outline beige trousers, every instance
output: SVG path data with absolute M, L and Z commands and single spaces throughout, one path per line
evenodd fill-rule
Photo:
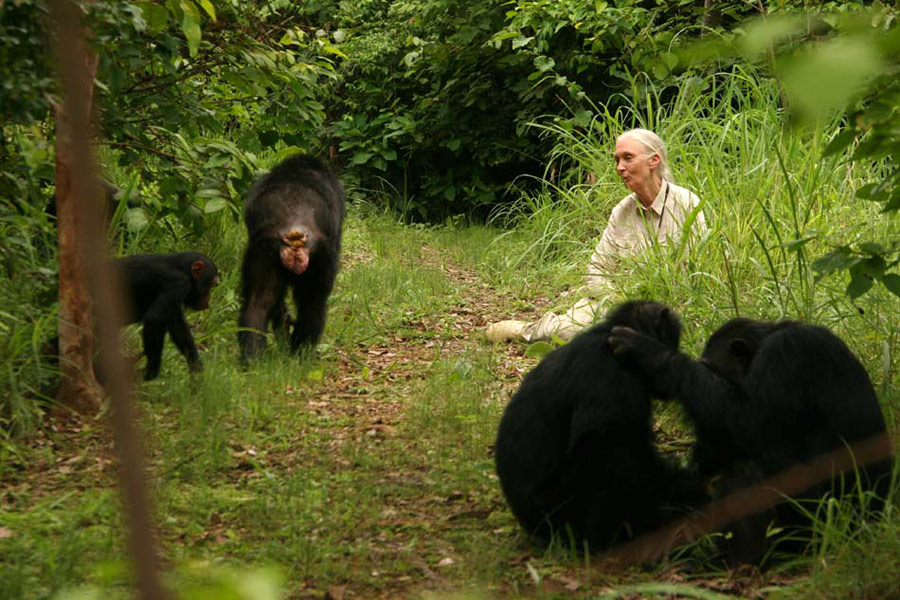
M 600 320 L 604 314 L 603 302 L 594 298 L 581 298 L 570 310 L 560 315 L 553 312 L 547 312 L 538 320 L 527 324 L 522 331 L 522 336 L 525 341 L 530 342 L 541 340 L 550 340 L 555 336 L 567 341 L 581 330 Z

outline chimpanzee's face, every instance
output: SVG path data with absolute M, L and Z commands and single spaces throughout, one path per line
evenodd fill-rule
M 214 264 L 203 261 L 197 261 L 192 267 L 192 272 L 194 280 L 194 288 L 188 298 L 187 305 L 194 310 L 204 310 L 209 308 L 211 288 L 217 286 L 220 281 L 220 277 L 217 268 Z
M 738 382 L 745 376 L 750 363 L 753 357 L 753 352 L 744 338 L 730 334 L 714 334 L 707 343 L 700 360 L 706 366 L 716 374 L 732 382 Z

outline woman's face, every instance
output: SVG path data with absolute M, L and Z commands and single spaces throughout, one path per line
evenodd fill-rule
M 636 192 L 648 182 L 653 175 L 653 171 L 659 164 L 660 160 L 658 154 L 654 153 L 648 156 L 645 148 L 636 140 L 628 136 L 617 141 L 615 152 L 616 170 L 626 185 L 632 192 Z

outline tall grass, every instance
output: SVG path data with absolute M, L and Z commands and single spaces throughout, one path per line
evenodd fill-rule
M 789 116 L 782 108 L 777 83 L 737 67 L 730 72 L 690 79 L 676 90 L 634 85 L 634 90 L 650 90 L 636 103 L 621 97 L 595 106 L 589 123 L 555 118 L 532 124 L 558 142 L 550 158 L 564 175 L 537 194 L 524 197 L 518 205 L 497 216 L 513 226 L 516 251 L 507 263 L 543 277 L 562 264 L 567 265 L 567 283 L 576 286 L 612 207 L 628 192 L 615 173 L 612 154 L 617 134 L 634 126 L 654 130 L 666 141 L 675 181 L 699 195 L 710 232 L 688 248 L 653 248 L 650 259 L 623 260 L 624 277 L 615 280 L 619 297 L 651 296 L 683 308 L 689 323 L 698 326 L 703 337 L 728 317 L 740 315 L 764 319 L 797 318 L 833 327 L 867 360 L 876 379 L 885 383 L 896 370 L 900 315 L 897 299 L 881 289 L 852 304 L 843 292 L 846 281 L 839 277 L 818 280 L 809 265 L 828 250 L 832 241 L 850 239 L 862 232 L 878 241 L 895 240 L 900 233 L 898 222 L 877 214 L 876 207 L 853 196 L 856 188 L 878 175 L 877 165 L 848 163 L 846 156 L 822 158 L 822 150 L 837 130 L 839 121 L 819 122 L 815 128 L 793 129 L 787 125 Z M 585 183 L 586 172 L 596 176 L 595 184 Z
M 851 241 L 860 236 L 884 243 L 900 238 L 900 223 L 855 196 L 855 189 L 880 176 L 879 164 L 851 164 L 846 156 L 822 158 L 823 149 L 839 128 L 838 118 L 800 129 L 791 128 L 776 82 L 736 67 L 733 71 L 688 81 L 678 90 L 658 90 L 651 85 L 633 86 L 650 92 L 639 100 L 596 105 L 589 124 L 580 119 L 543 121 L 533 124 L 558 143 L 551 157 L 563 176 L 497 217 L 515 227 L 507 236 L 516 249 L 509 262 L 542 277 L 561 264 L 572 265 L 566 274 L 575 287 L 612 207 L 628 193 L 615 174 L 612 154 L 617 134 L 638 126 L 656 131 L 667 143 L 675 181 L 699 195 L 710 231 L 688 246 L 653 246 L 643 255 L 621 260 L 620 271 L 627 275 L 614 279 L 615 299 L 651 297 L 675 306 L 685 319 L 685 350 L 696 354 L 711 332 L 732 316 L 765 319 L 798 319 L 832 328 L 863 361 L 877 388 L 890 430 L 896 439 L 900 337 L 900 301 L 881 288 L 853 302 L 845 295 L 846 277 L 818 279 L 810 264 L 835 243 Z M 809 508 L 816 516 L 815 552 L 783 568 L 813 568 L 811 583 L 784 593 L 791 597 L 849 597 L 854 585 L 864 591 L 858 597 L 888 597 L 898 591 L 886 562 L 900 558 L 895 510 L 888 509 L 884 519 L 852 520 L 852 506 L 832 500 Z M 661 421 L 669 420 L 673 408 L 668 404 L 660 412 Z M 869 563 L 862 557 L 880 552 L 884 559 Z M 696 558 L 709 550 L 703 542 L 693 551 Z M 833 585 L 836 592 L 822 596 L 820 589 Z M 836 565 L 842 574 L 829 576 L 829 565 Z M 595 174 L 595 184 L 585 183 L 585 173 Z

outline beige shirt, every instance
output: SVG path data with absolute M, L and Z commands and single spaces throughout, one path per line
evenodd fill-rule
M 644 208 L 633 192 L 621 201 L 612 211 L 607 225 L 588 265 L 587 286 L 593 292 L 608 290 L 609 280 L 604 276 L 616 272 L 617 257 L 635 254 L 646 248 L 654 237 L 661 245 L 670 240 L 676 241 L 680 238 L 685 219 L 699 204 L 699 198 L 688 190 L 665 180 L 650 208 Z M 703 234 L 707 228 L 703 212 L 698 210 L 693 226 L 693 235 Z

